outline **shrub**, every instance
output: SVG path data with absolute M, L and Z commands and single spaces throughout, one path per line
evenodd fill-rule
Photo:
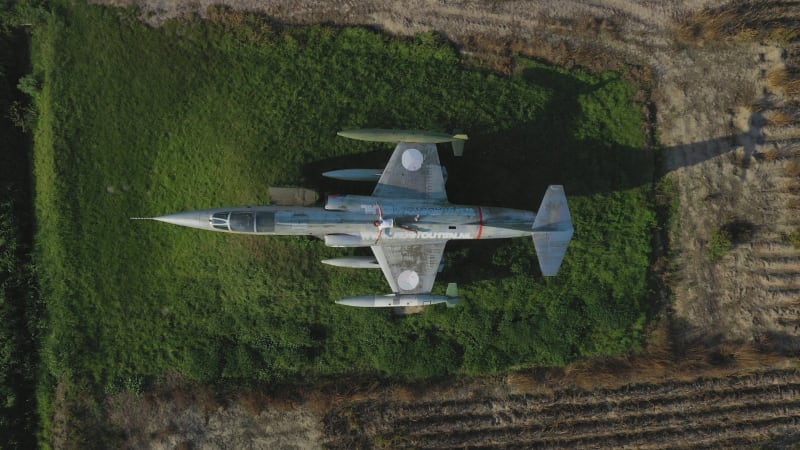
M 709 258 L 711 262 L 716 262 L 719 260 L 733 248 L 730 232 L 722 227 L 714 231 L 712 234 L 708 244 L 708 248 Z
M 796 227 L 793 231 L 789 233 L 784 235 L 784 241 L 792 245 L 796 249 L 800 249 L 800 227 Z

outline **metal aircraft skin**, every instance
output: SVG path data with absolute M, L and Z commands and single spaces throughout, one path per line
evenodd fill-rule
M 436 146 L 436 142 L 453 142 L 455 151 L 460 152 L 466 136 L 417 131 L 366 129 L 338 133 L 349 138 L 378 141 L 399 141 L 383 172 L 370 169 L 365 172 L 356 169 L 350 174 L 353 180 L 367 180 L 380 176 L 371 196 L 347 195 L 330 195 L 323 207 L 261 206 L 230 207 L 178 213 L 152 218 L 157 221 L 206 230 L 245 234 L 315 236 L 331 247 L 371 247 L 374 257 L 350 257 L 329 259 L 322 262 L 335 266 L 357 268 L 380 268 L 394 293 L 387 295 L 354 297 L 338 300 L 338 304 L 363 307 L 392 307 L 421 306 L 445 302 L 450 308 L 460 302 L 455 284 L 450 284 L 444 296 L 431 294 L 447 241 L 462 239 L 491 239 L 529 236 L 533 238 L 542 273 L 545 277 L 557 274 L 573 232 L 573 228 L 563 186 L 550 185 L 538 213 L 507 208 L 455 205 L 448 202 L 443 173 Z M 339 179 L 348 179 L 348 170 L 336 171 Z

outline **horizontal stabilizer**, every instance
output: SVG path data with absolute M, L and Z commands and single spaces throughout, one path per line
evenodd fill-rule
M 559 269 L 574 231 L 563 186 L 558 185 L 549 186 L 533 224 L 532 236 L 534 243 L 542 274 L 546 276 L 555 276 Z

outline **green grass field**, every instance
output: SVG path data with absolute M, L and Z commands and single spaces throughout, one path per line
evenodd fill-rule
M 366 29 L 280 28 L 253 17 L 234 22 L 219 14 L 214 22 L 189 20 L 151 29 L 136 21 L 132 12 L 58 1 L 56 11 L 34 28 L 32 53 L 39 119 L 35 134 L 36 209 L 37 213 L 36 260 L 50 321 L 42 356 L 48 372 L 57 378 L 86 377 L 112 390 L 138 383 L 141 378 L 176 371 L 196 380 L 237 379 L 275 381 L 353 374 L 378 374 L 417 377 L 490 373 L 528 364 L 563 365 L 582 356 L 614 354 L 638 348 L 645 323 L 650 239 L 655 220 L 651 200 L 652 162 L 641 149 L 645 140 L 640 107 L 632 103 L 634 89 L 615 75 L 571 72 L 530 61 L 519 61 L 517 75 L 510 79 L 464 66 L 455 50 L 432 34 L 397 40 Z M 446 282 L 457 281 L 465 300 L 460 308 L 430 307 L 421 315 L 397 317 L 391 311 L 345 308 L 333 303 L 344 296 L 389 292 L 381 271 L 358 271 L 325 267 L 318 260 L 346 253 L 306 238 L 262 238 L 225 235 L 148 222 L 131 222 L 127 218 L 230 205 L 265 203 L 270 185 L 310 185 L 327 190 L 352 187 L 322 182 L 317 172 L 334 167 L 380 167 L 389 158 L 391 146 L 336 139 L 337 130 L 360 127 L 412 128 L 448 131 L 458 127 L 471 135 L 463 158 L 455 159 L 442 147 L 441 158 L 450 171 L 448 189 L 452 202 L 536 209 L 548 183 L 565 184 L 577 231 L 558 277 L 542 279 L 530 240 L 451 243 L 434 292 L 443 293 Z

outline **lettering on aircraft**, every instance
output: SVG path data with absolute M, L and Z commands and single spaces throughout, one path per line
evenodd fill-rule
M 419 239 L 468 239 L 473 237 L 473 234 L 466 232 L 455 232 L 443 231 L 439 232 L 427 231 L 421 231 L 414 234 L 413 237 Z
M 405 215 L 417 215 L 424 216 L 439 215 L 472 216 L 476 215 L 476 210 L 473 208 L 434 207 L 422 207 L 408 206 L 408 207 L 400 207 L 398 213 Z M 361 204 L 360 207 L 364 213 L 371 214 L 377 214 L 378 212 L 377 204 Z

